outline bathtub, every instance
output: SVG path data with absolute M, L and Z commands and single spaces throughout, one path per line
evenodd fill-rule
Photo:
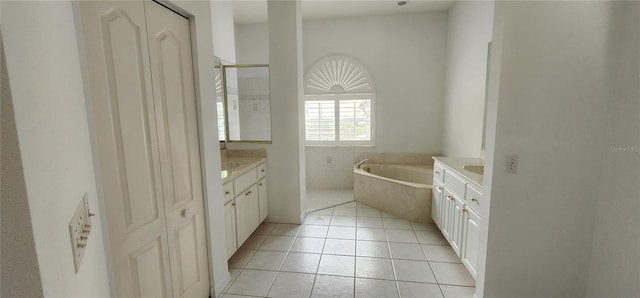
M 359 169 L 354 166 L 354 197 L 357 201 L 379 209 L 389 214 L 407 219 L 414 222 L 425 223 L 432 223 L 431 215 L 431 204 L 433 173 L 433 165 L 372 164 L 366 164 Z

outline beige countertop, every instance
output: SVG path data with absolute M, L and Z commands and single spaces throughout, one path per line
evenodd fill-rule
M 266 161 L 266 158 L 262 157 L 250 157 L 222 157 L 222 168 L 221 175 L 223 184 L 228 182 L 241 175 L 253 168 Z
M 447 157 L 433 157 L 434 160 L 442 163 L 454 170 L 459 174 L 465 178 L 475 183 L 478 187 L 483 187 L 483 175 L 478 174 L 465 170 L 464 167 L 466 165 L 484 165 L 484 160 L 477 158 L 469 158 Z

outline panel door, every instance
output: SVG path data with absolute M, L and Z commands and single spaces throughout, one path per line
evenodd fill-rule
M 258 188 L 259 210 L 259 223 L 263 222 L 266 218 L 268 215 L 268 206 L 267 185 L 267 178 L 264 178 L 258 182 Z
M 464 211 L 463 213 L 464 205 L 458 198 L 454 197 L 453 204 L 451 219 L 450 242 L 452 248 L 456 253 L 459 257 L 461 254 L 462 230 Z
M 158 132 L 158 139 L 162 176 L 168 240 L 174 297 L 207 297 L 209 293 L 209 282 L 204 212 L 197 117 L 189 20 L 152 1 L 144 1 L 146 13 L 153 93 Z
M 478 255 L 480 236 L 480 217 L 473 210 L 466 208 L 464 210 L 463 239 L 461 253 L 461 258 L 463 263 L 467 268 L 473 277 L 476 278 L 477 276 Z
M 95 124 L 97 151 L 107 219 L 110 250 L 115 277 L 116 297 L 169 297 L 173 294 L 166 232 L 165 211 L 154 107 L 152 92 L 144 9 L 142 2 L 118 1 L 111 2 L 99 1 L 78 1 L 85 45 L 93 119 Z
M 249 235 L 259 226 L 260 222 L 260 203 L 259 199 L 258 186 L 254 184 L 253 186 L 248 189 L 245 193 L 249 200 L 249 232 L 248 230 Z
M 225 223 L 225 229 L 227 248 L 227 254 L 228 258 L 231 258 L 235 252 L 237 248 L 236 237 L 236 214 L 235 207 L 236 203 L 233 201 L 226 203 L 224 211 Z
M 442 225 L 442 211 L 443 201 L 442 203 L 443 195 L 443 191 L 444 187 L 441 183 L 434 181 L 432 191 L 432 201 L 431 216 L 436 225 L 442 230 L 443 226 Z
M 244 193 L 240 193 L 235 199 L 236 205 L 236 228 L 237 234 L 236 243 L 236 247 L 240 247 L 249 236 L 251 231 L 250 228 L 249 218 L 250 216 L 250 205 L 249 196 Z
M 441 217 L 442 228 L 441 230 L 446 239 L 450 241 L 451 237 L 452 226 L 453 208 L 455 204 L 454 201 L 453 196 L 449 190 L 445 187 L 443 190 L 442 209 L 442 219 Z

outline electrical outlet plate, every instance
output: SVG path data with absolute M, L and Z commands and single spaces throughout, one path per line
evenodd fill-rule
M 91 224 L 89 206 L 87 193 L 86 192 L 78 205 L 74 214 L 69 224 L 69 229 L 70 235 L 75 268 L 75 272 L 78 273 L 80 266 L 82 260 L 85 252 L 89 234 L 91 230 Z

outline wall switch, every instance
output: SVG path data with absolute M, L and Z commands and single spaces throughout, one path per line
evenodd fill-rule
M 69 224 L 69 228 L 73 255 L 75 268 L 75 272 L 78 273 L 83 256 L 86 249 L 89 234 L 92 228 L 90 217 L 95 215 L 89 211 L 88 195 L 86 192 L 78 205 L 72 218 Z
M 331 164 L 332 162 L 332 156 L 327 156 L 327 159 L 326 160 L 327 164 Z
M 517 173 L 518 167 L 518 156 L 516 155 L 508 155 L 506 158 L 506 173 Z

